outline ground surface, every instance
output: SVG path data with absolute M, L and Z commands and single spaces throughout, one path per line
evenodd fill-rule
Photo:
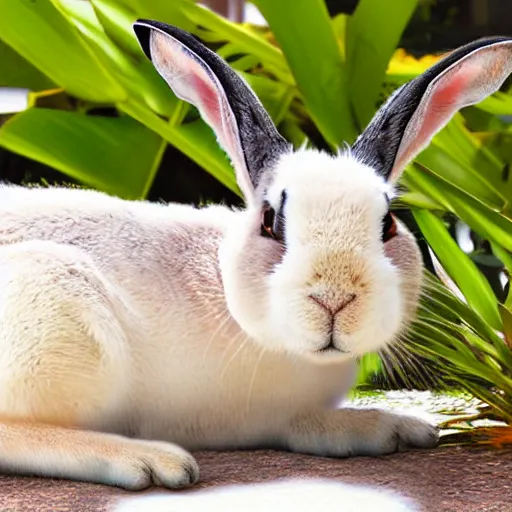
M 345 483 L 366 484 L 396 491 L 419 502 L 425 511 L 440 512 L 512 512 L 512 450 L 493 451 L 451 447 L 430 451 L 422 451 L 397 454 L 376 459 L 363 457 L 346 460 L 338 460 L 266 451 L 257 452 L 211 453 L 202 453 L 197 456 L 202 472 L 201 488 L 237 483 L 251 483 L 291 477 L 309 477 L 334 479 Z M 27 478 L 13 478 L 1 477 L 0 482 L 0 512 L 36 512 L 106 512 L 113 511 L 118 501 L 133 494 L 120 490 L 97 485 Z M 163 492 L 152 490 L 145 493 Z
M 499 450 L 453 447 L 441 447 L 435 450 L 401 453 L 379 458 L 362 457 L 340 460 L 269 451 L 200 453 L 195 455 L 201 467 L 201 482 L 198 489 L 237 483 L 245 484 L 285 478 L 298 478 L 309 477 L 327 479 L 352 484 L 365 484 L 395 491 L 418 502 L 424 511 L 441 512 L 505 512 L 512 511 L 512 449 Z M 63 481 L 15 477 L 0 477 L 0 512 L 76 512 L 112 512 L 119 501 L 135 494 L 104 486 Z M 473 407 L 473 402 L 456 398 L 441 400 L 426 393 L 401 395 L 396 393 L 387 395 L 387 405 L 432 411 L 451 405 L 467 409 Z M 359 406 L 373 405 L 383 398 L 368 395 L 355 399 Z M 144 495 L 166 492 L 151 489 Z

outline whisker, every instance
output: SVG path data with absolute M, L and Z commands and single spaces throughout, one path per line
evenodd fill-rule
M 407 370 L 401 360 L 397 355 L 397 354 L 390 349 L 387 350 L 386 356 L 391 367 L 391 376 L 396 387 L 399 387 L 395 377 L 396 372 L 402 380 L 407 389 L 411 389 L 410 381 Z
M 426 382 L 422 374 L 418 369 L 414 360 L 408 352 L 404 348 L 397 344 L 391 349 L 397 362 L 404 374 L 407 388 L 410 389 L 414 388 L 414 381 L 425 387 Z
M 408 344 L 413 342 L 407 340 L 409 336 L 405 335 L 394 344 L 392 348 L 401 360 L 409 367 L 416 379 L 418 379 L 428 390 L 439 381 L 432 369 L 425 365 L 418 355 L 413 353 L 408 347 Z
M 247 399 L 246 408 L 247 413 L 249 413 L 250 407 L 250 402 L 252 395 L 253 386 L 255 381 L 257 371 L 261 362 L 266 349 L 265 347 L 262 347 L 260 354 L 255 366 L 250 383 Z
M 236 344 L 239 340 L 245 336 L 247 336 L 245 332 L 241 330 L 235 335 L 234 335 L 224 349 L 222 354 L 220 358 L 221 363 L 222 363 L 225 357 L 226 357 L 230 350 L 232 346 Z
M 210 348 L 213 341 L 218 334 L 220 334 L 221 329 L 223 330 L 231 318 L 229 311 L 226 311 L 224 318 L 221 321 L 218 326 L 212 334 L 209 339 L 206 345 L 203 357 L 203 362 L 206 360 L 207 354 Z
M 228 368 L 232 362 L 236 357 L 243 349 L 247 347 L 247 343 L 250 338 L 247 334 L 243 340 L 227 362 L 222 371 L 220 379 L 223 380 L 225 374 Z
M 381 360 L 384 366 L 384 375 L 386 382 L 394 387 L 398 387 L 398 384 L 394 375 L 392 363 L 390 362 L 391 356 L 387 349 L 382 349 L 380 352 Z

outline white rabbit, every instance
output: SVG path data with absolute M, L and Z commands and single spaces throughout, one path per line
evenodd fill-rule
M 496 91 L 512 70 L 511 39 L 485 39 L 461 48 L 400 89 L 386 103 L 351 149 L 335 157 L 312 150 L 295 151 L 280 135 L 249 86 L 222 60 L 181 29 L 142 19 L 133 26 L 142 48 L 176 95 L 196 105 L 232 161 L 248 207 L 238 212 L 217 205 L 196 209 L 186 206 L 124 201 L 99 192 L 73 189 L 0 187 L 0 466 L 3 470 L 111 484 L 134 490 L 155 484 L 175 489 L 198 481 L 199 469 L 189 450 L 271 447 L 324 456 L 383 455 L 404 447 L 434 447 L 438 439 L 436 427 L 420 419 L 380 410 L 361 410 L 338 407 L 352 385 L 357 357 L 393 342 L 414 314 L 421 283 L 421 259 L 413 236 L 387 211 L 394 184 L 403 169 L 460 108 L 477 102 Z

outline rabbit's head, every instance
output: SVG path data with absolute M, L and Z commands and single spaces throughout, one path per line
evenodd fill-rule
M 239 186 L 246 199 L 246 208 L 231 218 L 219 255 L 227 305 L 231 314 L 245 332 L 269 348 L 327 359 L 358 356 L 381 348 L 395 337 L 414 315 L 420 290 L 422 270 L 421 257 L 414 238 L 389 210 L 395 184 L 405 167 L 460 108 L 476 103 L 498 90 L 512 70 L 512 41 L 504 37 L 476 41 L 453 52 L 418 77 L 401 87 L 388 99 L 353 145 L 334 156 L 309 149 L 296 150 L 280 135 L 266 111 L 246 82 L 219 57 L 189 34 L 175 27 L 153 21 L 141 20 L 133 25 L 141 47 L 178 97 L 196 106 L 204 120 L 212 127 L 220 144 L 232 161 Z

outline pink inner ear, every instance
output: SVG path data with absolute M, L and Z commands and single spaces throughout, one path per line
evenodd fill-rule
M 196 97 L 196 104 L 199 104 L 202 115 L 206 117 L 208 122 L 213 128 L 219 140 L 230 155 L 235 165 L 243 165 L 243 161 L 240 158 L 240 149 L 237 147 L 236 136 L 234 132 L 234 128 L 230 123 L 229 107 L 226 103 L 221 93 L 201 68 L 197 73 L 191 75 L 189 79 L 189 84 Z
M 220 83 L 204 61 L 175 39 L 157 31 L 153 33 L 151 40 L 151 50 L 152 60 L 158 72 L 167 82 L 178 98 L 195 106 L 203 119 L 214 131 L 220 144 L 231 160 L 235 168 L 238 183 L 243 191 L 246 198 L 251 198 L 253 187 L 246 166 L 245 157 L 240 141 L 236 120 Z
M 403 141 L 390 178 L 395 179 L 402 171 L 406 164 L 410 161 L 428 144 L 431 139 L 451 118 L 464 104 L 464 99 L 468 91 L 472 86 L 479 72 L 478 68 L 474 66 L 466 66 L 453 71 L 434 86 L 428 98 L 414 115 L 415 119 L 408 128 Z
M 437 87 L 431 96 L 427 106 L 428 113 L 425 117 L 420 130 L 416 137 L 419 143 L 429 140 L 450 117 L 459 109 L 461 97 L 469 78 L 463 73 L 456 73 L 449 82 L 443 83 Z
M 197 95 L 201 104 L 201 109 L 215 128 L 217 130 L 222 130 L 222 119 L 221 106 L 215 86 L 210 82 L 203 79 L 197 74 L 190 75 L 190 85 Z

